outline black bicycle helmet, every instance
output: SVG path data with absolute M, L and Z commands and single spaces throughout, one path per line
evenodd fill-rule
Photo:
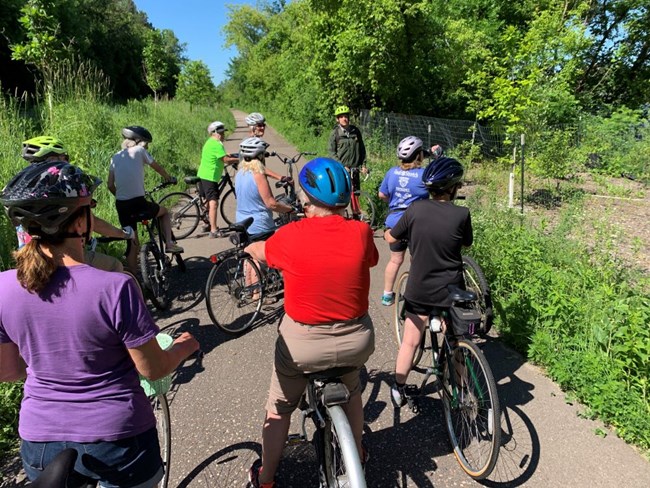
M 456 159 L 443 156 L 432 161 L 426 168 L 422 176 L 422 181 L 427 188 L 438 193 L 442 193 L 453 187 L 461 182 L 464 174 L 464 168 Z
M 137 142 L 143 141 L 148 143 L 152 142 L 152 136 L 150 132 L 146 128 L 139 126 L 129 126 L 122 129 L 122 135 L 125 139 L 129 139 L 133 140 Z
M 102 181 L 98 178 L 86 174 L 77 167 L 67 162 L 57 161 L 28 166 L 16 175 L 0 193 L 0 200 L 12 222 L 15 226 L 22 225 L 31 235 L 54 235 L 59 234 L 63 231 L 62 226 L 70 216 L 74 214 L 77 209 L 84 206 L 90 206 L 93 192 Z

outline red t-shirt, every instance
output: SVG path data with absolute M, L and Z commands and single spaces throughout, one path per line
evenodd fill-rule
M 282 271 L 285 285 L 285 311 L 295 321 L 310 324 L 316 324 L 354 319 L 367 313 L 369 304 L 370 268 L 378 264 L 378 252 L 373 240 L 373 233 L 369 226 L 362 222 L 346 219 L 338 215 L 308 218 L 284 226 L 266 241 L 265 256 L 269 266 Z

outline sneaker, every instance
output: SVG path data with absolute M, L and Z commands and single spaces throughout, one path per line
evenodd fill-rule
M 396 408 L 400 408 L 407 403 L 406 395 L 405 390 L 405 386 L 401 386 L 393 385 L 391 388 L 391 399 L 393 404 Z
M 206 233 L 211 231 L 211 225 L 209 224 L 204 224 L 202 228 L 202 232 Z
M 396 293 L 393 292 L 389 293 L 384 293 L 382 296 L 381 301 L 382 305 L 387 306 L 391 306 L 394 304 L 395 298 L 395 294 Z
M 166 252 L 175 254 L 178 253 L 183 253 L 184 251 L 184 249 L 176 244 L 166 245 Z
M 273 482 L 262 484 L 259 481 L 259 477 L 262 467 L 261 459 L 257 459 L 250 468 L 249 473 L 249 484 L 246 486 L 249 488 L 275 488 L 275 482 Z

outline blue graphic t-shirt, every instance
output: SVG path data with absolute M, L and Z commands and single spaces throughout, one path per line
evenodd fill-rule
M 395 226 L 405 209 L 414 201 L 428 198 L 428 192 L 422 181 L 422 175 L 425 168 L 414 168 L 405 170 L 397 166 L 390 169 L 386 174 L 380 186 L 379 191 L 389 197 L 389 211 L 385 221 L 385 227 L 390 228 Z

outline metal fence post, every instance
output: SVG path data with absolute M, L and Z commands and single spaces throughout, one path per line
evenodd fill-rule
M 524 151 L 525 145 L 525 135 L 523 132 L 521 135 L 521 213 L 524 214 L 524 175 L 525 155 Z

